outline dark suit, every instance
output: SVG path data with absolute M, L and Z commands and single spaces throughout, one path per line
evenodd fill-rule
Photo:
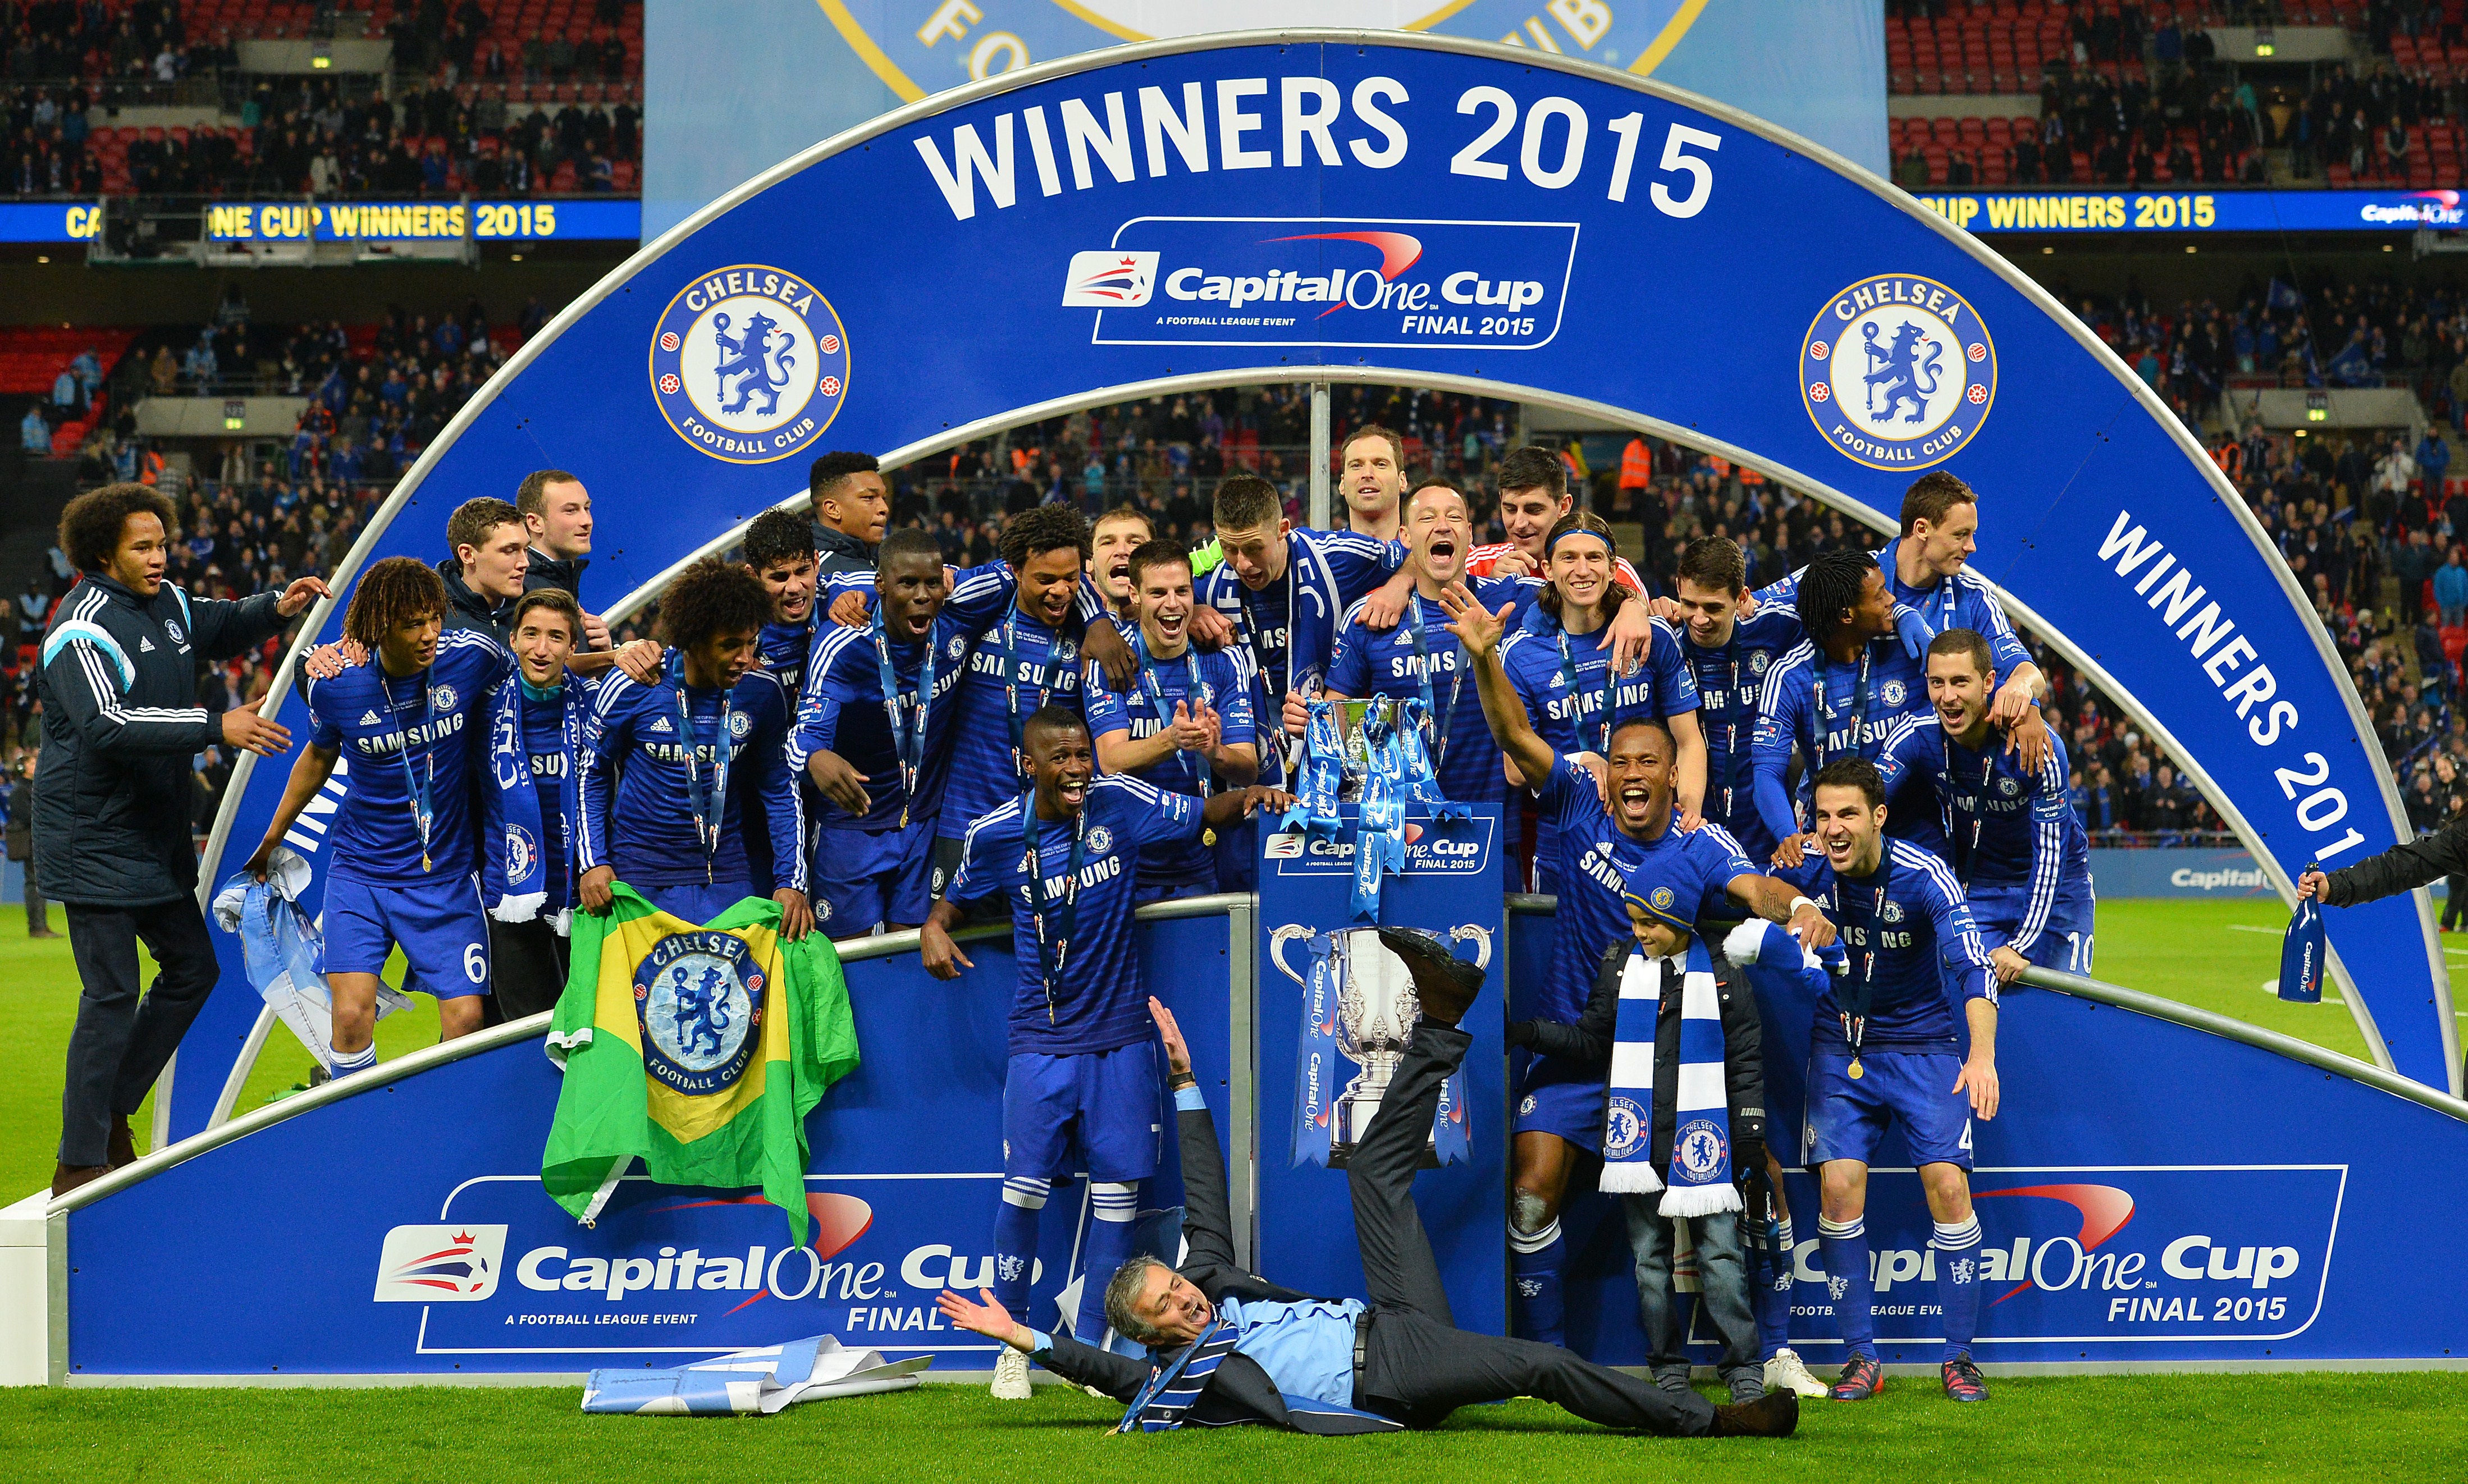
M 1540 1397 L 1605 1426 L 1670 1434 L 1702 1435 L 1712 1426 L 1712 1405 L 1692 1390 L 1679 1393 L 1589 1362 L 1558 1346 L 1457 1331 L 1411 1191 L 1443 1081 L 1465 1056 L 1472 1038 L 1460 1028 L 1418 1025 L 1384 1096 L 1380 1113 L 1350 1158 L 1347 1173 L 1371 1308 L 1358 1335 L 1354 1405 L 1413 1427 L 1436 1427 L 1458 1406 L 1525 1395 Z M 1290 1302 L 1315 1297 L 1279 1287 L 1238 1266 L 1230 1236 L 1223 1160 L 1208 1112 L 1185 1109 L 1177 1117 L 1186 1204 L 1184 1233 L 1189 1259 L 1179 1271 L 1216 1305 L 1227 1298 Z M 1311 1432 L 1366 1431 L 1363 1422 L 1337 1415 L 1292 1413 L 1266 1370 L 1238 1350 L 1219 1366 L 1189 1419 L 1201 1424 L 1260 1423 Z M 1131 1404 L 1150 1376 L 1152 1365 L 1058 1336 L 1039 1360 L 1059 1375 Z

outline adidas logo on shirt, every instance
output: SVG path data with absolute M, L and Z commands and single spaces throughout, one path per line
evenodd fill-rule
M 358 723 L 364 726 L 374 726 L 381 724 L 380 719 L 373 709 L 364 713 Z
M 650 733 L 664 734 L 674 734 L 674 726 L 664 718 L 655 718 L 647 729 Z
M 141 652 L 152 652 L 156 648 L 150 644 L 150 639 L 141 636 Z

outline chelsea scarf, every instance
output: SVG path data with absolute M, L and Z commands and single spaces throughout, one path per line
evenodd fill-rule
M 485 904 L 490 915 L 508 924 L 531 921 L 539 913 L 547 895 L 546 863 L 541 844 L 543 826 L 522 726 L 523 680 L 518 671 L 491 692 L 490 742 L 491 781 L 482 790 L 484 814 L 481 856 Z M 582 718 L 587 706 L 574 680 L 567 680 L 562 721 L 564 743 L 569 761 L 580 757 Z M 577 812 L 574 769 L 570 764 L 561 785 L 561 829 L 569 831 Z M 570 872 L 573 856 L 569 835 L 563 855 Z M 562 911 L 554 925 L 561 934 L 566 929 Z
M 1724 1039 L 1718 988 L 1702 940 L 1691 939 L 1684 958 L 1649 959 L 1639 946 L 1622 968 L 1611 1068 L 1600 1189 L 1607 1193 L 1663 1194 L 1658 1212 L 1667 1217 L 1694 1217 L 1742 1209 L 1743 1201 L 1732 1180 Z M 1661 996 L 1677 969 L 1680 984 L 1681 1017 L 1671 1158 L 1666 1176 L 1654 1169 L 1652 1159 L 1657 1020 Z

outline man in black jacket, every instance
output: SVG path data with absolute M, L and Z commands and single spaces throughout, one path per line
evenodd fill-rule
M 1239 1266 L 1230 1237 L 1223 1160 L 1183 1041 L 1170 1013 L 1153 999 L 1175 1089 L 1185 1188 L 1185 1261 L 1178 1271 L 1152 1258 L 1134 1258 L 1112 1276 L 1106 1311 L 1116 1332 L 1151 1347 L 1147 1363 L 1025 1328 L 982 1290 L 980 1304 L 946 1290 L 937 1302 L 952 1323 L 1031 1354 L 1051 1371 L 1133 1406 L 1125 1427 L 1256 1423 L 1318 1433 L 1437 1427 L 1456 1407 L 1528 1394 L 1550 1401 L 1593 1423 L 1669 1435 L 1788 1435 L 1796 1425 L 1797 1398 L 1785 1390 L 1751 1404 L 1714 1406 L 1692 1390 L 1674 1391 L 1586 1360 L 1555 1345 L 1458 1331 L 1411 1190 L 1444 1079 L 1460 1063 L 1473 1039 L 1457 1025 L 1482 987 L 1483 974 L 1430 933 L 1383 927 L 1380 939 L 1412 972 L 1422 1013 L 1381 1107 L 1347 1165 L 1359 1249 L 1372 1301 L 1323 1299 L 1275 1286 Z
M 83 993 L 67 1054 L 62 1135 L 52 1191 L 61 1195 L 135 1157 L 128 1123 L 217 980 L 217 965 L 195 891 L 197 868 L 190 834 L 192 759 L 216 741 L 270 757 L 289 750 L 287 729 L 256 714 L 257 701 L 214 715 L 195 704 L 198 662 L 230 658 L 262 644 L 329 589 L 314 576 L 240 602 L 194 599 L 162 582 L 175 520 L 171 503 L 149 486 L 103 486 L 71 501 L 60 517 L 59 545 L 80 571 L 80 581 L 56 607 L 42 649 L 38 680 L 44 730 L 34 788 L 34 854 L 39 888 L 63 905 Z M 137 941 L 142 938 L 161 970 L 142 1002 Z
M 2313 868 L 2300 874 L 2297 885 L 2298 897 L 2315 899 L 2333 908 L 2364 903 L 2427 885 L 2438 879 L 2468 874 L 2468 813 L 2455 813 L 2438 832 L 2399 843 L 2388 850 L 2331 873 Z
M 1725 1346 L 1716 1369 L 1736 1402 L 1754 1401 L 1766 1391 L 1743 1249 L 1743 1212 L 1726 1211 L 1689 1218 L 1707 1319 Z M 1728 1127 L 1733 1142 L 1731 1164 L 1744 1187 L 1766 1182 L 1762 1025 L 1754 994 L 1726 955 L 1714 951 L 1715 983 L 1722 1025 Z M 1622 1195 L 1634 1265 L 1640 1324 L 1648 1343 L 1648 1369 L 1667 1390 L 1687 1387 L 1690 1366 L 1672 1299 L 1676 1219 L 1659 1214 L 1660 1194 Z M 1576 1025 L 1534 1019 L 1512 1024 L 1509 1040 L 1587 1071 L 1608 1072 L 1611 1065 L 1623 970 L 1637 945 L 1620 940 L 1604 948 L 1588 1006 Z M 1649 1165 L 1658 1172 L 1671 1164 L 1680 1075 L 1681 994 L 1665 992 L 1657 1002 Z M 1652 953 L 1685 953 L 1687 931 L 1675 929 L 1676 943 L 1651 943 L 1642 884 L 1632 885 L 1630 909 L 1637 939 Z M 1761 1218 L 1760 1201 L 1747 1204 Z
M 816 529 L 818 584 L 842 572 L 872 574 L 878 566 L 878 550 L 888 521 L 888 489 L 873 454 L 835 450 L 819 457 L 810 469 L 810 493 Z
M 447 590 L 446 628 L 470 628 L 487 633 L 502 647 L 507 644 L 514 604 L 525 591 L 529 559 L 526 527 L 515 506 L 495 498 L 480 497 L 464 502 L 447 518 L 446 537 L 453 555 L 436 564 Z
M 551 587 L 565 591 L 582 605 L 581 582 L 589 562 L 593 524 L 588 491 L 577 476 L 562 469 L 542 469 L 528 474 L 519 485 L 514 505 L 524 524 L 529 544 L 521 589 L 526 593 Z M 605 651 L 613 647 L 610 633 L 603 617 L 586 609 L 583 614 L 583 630 L 575 648 L 583 651 Z

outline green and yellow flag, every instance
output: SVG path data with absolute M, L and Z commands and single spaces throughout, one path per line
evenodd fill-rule
M 805 1118 L 832 1084 L 857 1066 L 858 1054 L 847 991 L 835 948 L 819 932 L 793 944 L 778 937 L 780 906 L 770 900 L 744 898 L 709 925 L 691 925 L 661 911 L 621 882 L 609 914 L 573 913 L 571 969 L 547 1046 L 565 1077 L 542 1161 L 543 1187 L 580 1221 L 592 1221 L 634 1158 L 660 1183 L 726 1188 L 761 1186 L 766 1198 L 786 1210 L 798 1244 L 808 1240 Z

